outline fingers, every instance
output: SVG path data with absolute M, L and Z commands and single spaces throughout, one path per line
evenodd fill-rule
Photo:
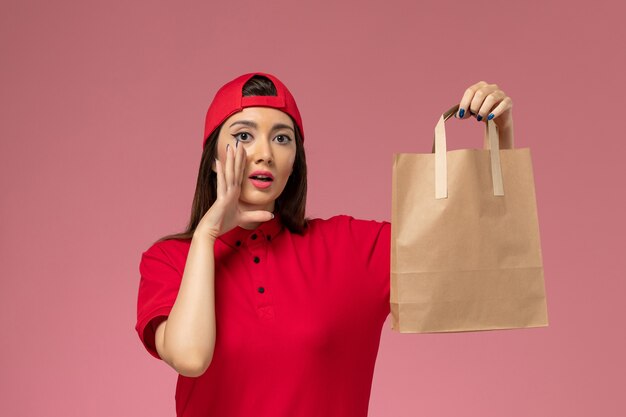
M 233 153 L 229 143 L 226 146 L 226 150 L 225 173 L 225 184 L 227 189 L 231 188 L 234 182 L 233 172 Z
M 465 119 L 475 115 L 477 121 L 497 119 L 494 121 L 498 127 L 506 126 L 511 123 L 511 114 L 512 102 L 511 98 L 507 96 L 505 92 L 501 90 L 497 84 L 489 84 L 483 81 L 481 81 L 467 88 L 459 105 L 459 110 L 454 116 L 458 118 Z M 502 115 L 505 117 L 497 118 Z
M 241 174 L 240 176 L 241 162 L 241 156 L 240 158 L 241 152 L 238 146 L 238 141 L 236 141 L 236 144 L 234 150 L 234 156 L 233 165 L 234 163 L 233 172 L 233 184 L 236 185 L 240 185 L 240 180 Z
M 234 186 L 240 186 L 243 178 L 243 173 L 245 170 L 246 153 L 243 146 L 236 146 L 234 147 L 230 144 L 226 144 L 226 159 L 224 163 L 220 162 L 216 157 L 217 183 L 217 191 L 218 197 L 223 196 Z
M 217 179 L 217 198 L 224 198 L 229 188 L 231 187 L 233 175 L 232 172 L 232 166 L 233 164 L 231 156 L 231 150 L 229 144 L 227 144 L 226 149 L 226 157 L 224 163 L 217 158 L 215 158 L 216 163 Z
M 493 85 L 485 85 L 476 89 L 469 105 L 470 112 L 476 116 L 477 120 L 481 121 L 482 117 L 481 115 L 480 118 L 478 114 L 485 101 L 489 96 L 489 95 L 495 91 L 496 87 Z
M 470 106 L 470 110 L 475 114 L 478 121 L 485 119 L 490 115 L 492 109 L 496 103 L 502 100 L 505 96 L 503 92 L 497 89 L 492 91 L 486 88 L 478 91 L 474 97 Z
M 470 105 L 474 96 L 476 91 L 480 88 L 486 84 L 482 81 L 478 83 L 471 86 L 466 89 L 462 98 L 459 105 L 459 109 L 454 116 L 460 119 L 465 119 L 470 117 Z
M 495 108 L 491 110 L 491 114 L 495 115 L 491 119 L 499 117 L 503 112 L 512 107 L 512 101 L 510 97 L 505 97 Z
M 261 210 L 257 210 L 255 211 L 245 211 L 241 212 L 241 222 L 250 222 L 252 223 L 257 222 L 265 222 L 271 220 L 274 216 L 272 212 Z
M 495 84 L 488 84 L 483 81 L 479 81 L 479 82 L 467 88 L 459 104 L 459 110 L 454 116 L 461 119 L 466 119 L 473 115 L 476 116 L 478 121 L 479 121 L 486 117 L 495 103 L 503 97 L 498 97 L 500 91 L 498 86 Z M 492 93 L 496 93 L 496 95 L 491 96 Z
M 245 170 L 246 154 L 244 146 L 239 147 L 237 142 L 236 150 L 235 155 L 236 155 L 235 162 L 234 172 L 235 178 L 234 180 L 236 185 L 241 185 L 243 178 L 243 174 Z
M 218 158 L 215 158 L 216 167 L 217 175 L 217 198 L 223 198 L 225 191 L 225 181 L 222 163 L 220 162 Z

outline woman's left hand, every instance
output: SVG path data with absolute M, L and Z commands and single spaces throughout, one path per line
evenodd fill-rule
M 461 119 L 466 119 L 472 116 L 476 117 L 477 121 L 485 121 L 493 119 L 500 132 L 506 129 L 512 129 L 512 99 L 503 92 L 497 84 L 489 84 L 483 80 L 467 88 L 459 104 L 459 111 L 455 113 L 455 117 Z

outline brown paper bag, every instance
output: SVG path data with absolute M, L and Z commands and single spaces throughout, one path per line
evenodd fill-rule
M 457 105 L 442 115 L 437 123 L 432 152 L 425 154 L 394 153 L 392 196 L 391 289 L 390 303 L 392 318 L 392 329 L 404 333 L 456 332 L 548 326 L 547 311 L 533 173 L 529 148 L 500 150 L 497 128 L 492 120 L 487 121 L 485 131 L 485 149 L 465 149 L 446 151 L 445 121 L 459 109 Z

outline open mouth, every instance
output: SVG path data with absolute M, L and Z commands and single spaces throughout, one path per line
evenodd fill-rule
M 270 182 L 274 180 L 273 179 L 269 177 L 265 176 L 255 175 L 254 176 L 250 176 L 249 178 L 254 179 L 260 181 L 266 182 Z

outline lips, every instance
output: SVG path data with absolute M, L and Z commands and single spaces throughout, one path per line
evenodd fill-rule
M 274 178 L 273 174 L 268 171 L 259 171 L 261 170 L 252 172 L 249 176 L 249 179 L 253 186 L 260 190 L 264 189 L 268 189 L 272 185 Z
M 250 179 L 252 179 L 265 182 L 270 182 L 274 180 L 274 177 L 271 172 L 267 171 L 253 171 L 249 176 Z

